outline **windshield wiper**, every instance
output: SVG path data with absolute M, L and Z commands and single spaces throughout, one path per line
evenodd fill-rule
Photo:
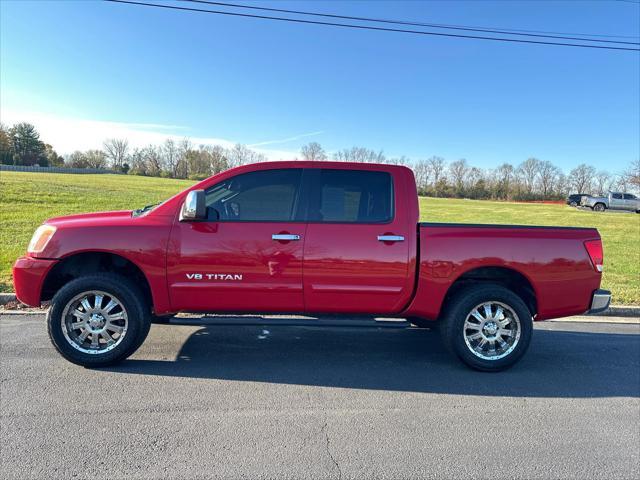
M 135 217 L 139 216 L 155 207 L 155 206 L 159 205 L 159 201 L 158 203 L 147 205 L 139 209 L 136 209 L 132 211 L 132 216 Z

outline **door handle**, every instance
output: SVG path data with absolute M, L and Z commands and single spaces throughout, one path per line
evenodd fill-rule
M 301 239 L 300 235 L 292 234 L 272 234 L 272 240 L 279 241 L 297 241 Z
M 378 241 L 385 242 L 400 242 L 405 240 L 404 236 L 396 235 L 380 235 L 377 237 Z

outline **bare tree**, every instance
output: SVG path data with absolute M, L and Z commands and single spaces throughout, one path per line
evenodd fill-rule
M 445 162 L 443 158 L 436 156 L 432 156 L 427 162 L 433 175 L 434 180 L 433 182 L 435 186 L 440 181 L 443 176 L 445 168 Z
M 627 171 L 623 175 L 627 183 L 633 186 L 636 191 L 640 192 L 640 159 L 637 159 L 631 164 Z
M 508 163 L 504 163 L 498 167 L 496 172 L 497 180 L 497 189 L 496 193 L 499 198 L 510 199 L 511 197 L 511 189 L 514 178 L 514 174 L 515 170 L 512 165 Z
M 84 153 L 84 157 L 88 168 L 92 168 L 101 169 L 107 167 L 107 158 L 105 152 L 98 150 L 89 150 Z
M 267 159 L 265 155 L 255 151 L 242 144 L 236 144 L 232 149 L 227 150 L 227 157 L 229 161 L 229 166 L 232 167 L 252 163 L 266 161 Z
M 333 160 L 338 161 L 348 161 L 350 160 L 349 156 L 350 150 L 348 149 L 344 149 L 342 150 L 336 151 L 333 156 Z
M 565 196 L 569 194 L 571 190 L 571 183 L 569 177 L 563 173 L 559 173 L 556 184 L 556 192 L 561 195 Z
M 474 187 L 483 177 L 484 173 L 479 168 L 475 167 L 470 167 L 463 181 L 465 188 L 470 189 Z
M 200 145 L 198 149 L 189 149 L 185 155 L 185 160 L 188 166 L 189 178 L 201 179 L 219 173 L 228 168 L 227 151 L 222 147 L 218 145 Z
M 85 156 L 83 152 L 76 150 L 71 154 L 66 157 L 65 163 L 69 166 L 73 168 L 88 168 L 88 163 Z
M 539 170 L 539 176 L 540 190 L 544 198 L 548 198 L 551 193 L 555 187 L 557 182 L 558 177 L 561 172 L 559 168 L 554 165 L 549 161 L 543 161 L 538 164 Z
M 578 193 L 590 193 L 592 189 L 592 182 L 596 172 L 595 168 L 586 164 L 582 164 L 570 171 L 570 177 L 571 183 L 577 194 Z
M 630 184 L 629 184 L 627 175 L 622 174 L 621 175 L 617 175 L 611 186 L 611 190 L 614 190 L 618 192 L 627 192 L 629 189 Z
M 320 144 L 316 142 L 312 142 L 308 144 L 301 147 L 301 153 L 303 160 L 316 161 L 322 161 L 327 159 L 326 153 Z
M 201 145 L 196 149 L 190 149 L 186 154 L 185 158 L 188 165 L 189 178 L 200 179 L 209 176 L 210 172 L 210 159 L 209 146 Z
M 162 159 L 163 167 L 169 172 L 171 176 L 175 178 L 177 175 L 177 169 L 180 157 L 180 153 L 178 147 L 173 139 L 167 139 L 164 144 L 162 148 Z
M 183 138 L 180 142 L 178 146 L 178 158 L 176 166 L 176 172 L 175 176 L 178 178 L 188 178 L 189 174 L 190 174 L 189 170 L 188 153 L 192 150 L 193 146 L 191 140 L 188 138 Z
M 218 145 L 215 145 L 209 149 L 209 156 L 210 174 L 214 175 L 223 171 L 229 168 L 229 162 L 227 157 L 227 153 L 224 148 Z
M 145 168 L 143 154 L 142 150 L 138 148 L 134 148 L 131 154 L 129 159 L 130 165 L 130 173 L 135 174 L 145 174 Z
M 142 152 L 145 169 L 145 174 L 152 176 L 159 176 L 162 170 L 162 155 L 161 148 L 153 145 L 149 145 L 148 147 L 144 148 Z
M 428 188 L 432 170 L 430 165 L 428 161 L 424 160 L 420 160 L 414 165 L 413 170 L 415 175 L 416 183 L 419 191 L 424 192 Z
M 466 159 L 462 159 L 452 162 L 449 166 L 449 172 L 455 188 L 458 193 L 460 193 L 464 190 L 465 178 L 469 171 L 469 167 L 467 164 Z
M 408 166 L 411 164 L 411 160 L 407 157 L 403 155 L 399 157 L 385 158 L 383 163 L 389 164 L 392 165 L 397 165 Z
M 113 168 L 120 169 L 126 161 L 128 155 L 129 145 L 128 140 L 112 138 L 106 140 L 103 144 L 104 152 L 106 153 L 106 157 L 110 160 Z
M 540 168 L 540 160 L 533 158 L 529 158 L 519 165 L 518 170 L 527 192 L 528 194 L 532 193 L 535 185 L 536 177 L 538 176 Z
M 250 163 L 251 155 L 251 150 L 244 145 L 240 144 L 236 144 L 228 153 L 230 166 L 234 167 L 245 164 Z
M 382 151 L 377 152 L 368 148 L 360 147 L 353 147 L 350 149 L 344 149 L 335 153 L 333 158 L 338 161 L 358 162 L 375 163 L 386 163 L 386 158 Z
M 610 185 L 611 181 L 611 175 L 606 171 L 599 171 L 595 176 L 595 184 L 598 195 L 603 195 L 608 189 Z

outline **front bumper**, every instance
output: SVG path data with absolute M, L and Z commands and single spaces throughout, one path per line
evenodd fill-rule
M 17 259 L 13 267 L 13 279 L 16 296 L 18 300 L 27 305 L 35 307 L 39 307 L 41 302 L 41 293 L 43 284 L 47 274 L 50 270 L 57 262 L 57 260 L 45 259 L 41 259 L 25 256 Z
M 611 291 L 599 289 L 595 290 L 592 296 L 591 307 L 587 313 L 591 314 L 596 313 L 600 313 L 608 309 L 611 301 Z

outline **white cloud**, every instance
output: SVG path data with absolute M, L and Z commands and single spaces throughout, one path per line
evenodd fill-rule
M 318 131 L 314 132 L 310 132 L 278 140 L 271 140 L 252 144 L 247 146 L 252 148 L 254 147 L 267 145 L 287 143 L 298 140 L 304 138 L 319 135 L 325 132 L 323 131 Z
M 152 124 L 146 123 L 126 123 L 57 116 L 47 113 L 26 111 L 10 109 L 2 109 L 0 120 L 5 124 L 9 125 L 20 122 L 27 122 L 35 125 L 43 141 L 52 145 L 59 154 L 65 155 L 77 150 L 100 149 L 107 138 L 127 138 L 132 148 L 163 143 L 166 139 L 180 140 L 188 136 L 194 145 L 219 145 L 226 148 L 233 147 L 238 141 L 226 139 L 209 137 L 194 137 L 188 135 L 188 127 L 175 125 Z M 263 154 L 270 160 L 287 160 L 297 158 L 297 151 L 254 148 L 263 145 L 283 143 L 319 133 L 313 132 L 286 139 L 263 142 L 254 145 L 250 148 Z

